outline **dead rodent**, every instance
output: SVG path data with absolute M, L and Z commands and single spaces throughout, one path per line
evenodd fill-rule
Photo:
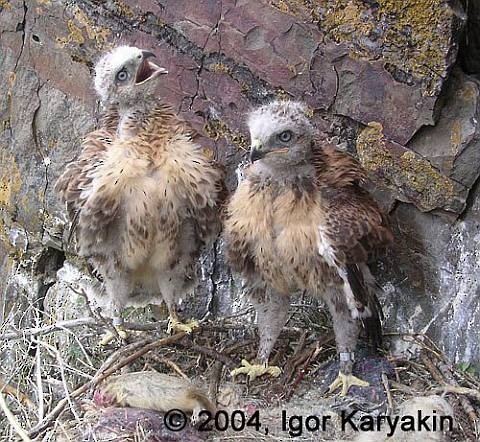
M 93 399 L 96 405 L 104 407 L 112 406 L 140 408 L 164 412 L 173 409 L 179 409 L 187 413 L 192 413 L 192 418 L 196 419 L 201 410 L 207 410 L 215 414 L 216 408 L 205 392 L 187 380 L 151 371 L 128 373 L 110 377 L 99 386 L 95 392 Z

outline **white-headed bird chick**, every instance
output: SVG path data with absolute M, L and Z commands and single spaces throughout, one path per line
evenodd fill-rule
M 233 374 L 245 373 L 251 378 L 264 374 L 279 375 L 280 369 L 268 365 L 269 356 L 285 322 L 291 294 L 302 289 L 324 300 L 331 312 L 340 362 L 339 376 L 331 386 L 331 391 L 342 386 L 342 394 L 346 394 L 351 385 L 366 386 L 365 382 L 353 376 L 352 371 L 360 323 L 364 325 L 368 336 L 378 345 L 381 339 L 380 307 L 374 291 L 374 282 L 367 265 L 393 239 L 385 218 L 373 198 L 358 185 L 363 177 L 362 169 L 353 158 L 315 139 L 316 131 L 303 104 L 289 101 L 276 101 L 256 109 L 250 116 L 248 123 L 251 139 L 251 164 L 244 170 L 245 178 L 239 184 L 228 205 L 225 232 L 228 256 L 233 269 L 244 277 L 250 298 L 256 309 L 260 341 L 256 364 L 241 361 L 244 367 L 234 370 Z
M 219 214 L 223 189 L 223 173 L 191 137 L 191 129 L 156 95 L 155 90 L 166 71 L 153 61 L 154 54 L 134 47 L 121 46 L 104 55 L 95 66 L 95 88 L 106 111 L 101 128 L 87 135 L 78 158 L 69 164 L 55 186 L 67 206 L 76 235 L 79 254 L 89 258 L 103 278 L 115 325 L 123 334 L 121 312 L 123 307 L 167 303 L 172 328 L 189 332 L 195 324 L 180 324 L 176 312 L 176 301 L 193 290 L 195 284 L 196 266 L 202 247 L 213 243 L 221 228 Z

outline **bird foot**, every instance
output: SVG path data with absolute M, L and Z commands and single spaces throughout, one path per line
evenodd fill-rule
M 329 385 L 328 393 L 333 393 L 337 388 L 341 387 L 341 396 L 346 396 L 351 386 L 366 387 L 370 385 L 369 383 L 352 375 L 353 374 L 347 375 L 340 371 L 336 379 Z
M 110 342 L 116 338 L 116 334 L 109 330 L 109 331 L 106 332 L 102 338 L 99 343 L 100 346 L 105 346 L 109 344 Z M 114 324 L 114 327 L 118 335 L 122 340 L 126 340 L 128 336 L 128 334 L 123 325 L 119 325 L 115 326 Z
M 193 320 L 193 319 L 186 323 L 181 323 L 178 319 L 170 317 L 169 320 L 167 330 L 167 334 L 171 334 L 174 331 L 182 332 L 186 332 L 188 334 L 192 333 L 194 329 L 198 328 L 199 324 L 197 320 Z
M 270 366 L 267 364 L 251 364 L 247 361 L 243 359 L 241 362 L 242 366 L 231 371 L 231 376 L 234 377 L 240 374 L 246 374 L 249 380 L 250 381 L 254 381 L 256 378 L 267 374 L 273 377 L 277 377 L 281 374 L 281 369 L 276 366 Z

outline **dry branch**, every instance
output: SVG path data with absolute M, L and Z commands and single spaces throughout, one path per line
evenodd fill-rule
M 86 392 L 114 373 L 118 370 L 136 360 L 150 351 L 163 346 L 175 343 L 187 335 L 184 331 L 175 335 L 162 338 L 145 345 L 144 347 L 113 365 L 109 368 L 104 370 L 99 370 L 92 380 L 91 380 L 79 387 L 70 394 L 70 398 L 74 399 Z M 42 422 L 38 424 L 30 430 L 29 435 L 31 437 L 35 437 L 49 428 L 62 412 L 68 403 L 68 399 L 64 397 L 45 418 Z
M 16 418 L 10 410 L 5 400 L 4 395 L 0 392 L 0 407 L 4 413 L 11 426 L 21 439 L 25 442 L 31 442 L 31 440 Z

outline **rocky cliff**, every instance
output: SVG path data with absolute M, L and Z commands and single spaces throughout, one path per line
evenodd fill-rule
M 122 42 L 153 50 L 169 73 L 158 92 L 204 135 L 203 141 L 229 169 L 229 187 L 235 188 L 235 166 L 245 158 L 248 145 L 244 114 L 253 105 L 275 97 L 292 97 L 304 100 L 312 109 L 319 129 L 360 160 L 372 179 L 372 190 L 389 213 L 396 237 L 395 247 L 374 270 L 383 289 L 387 331 L 427 332 L 455 362 L 480 366 L 480 248 L 480 194 L 477 183 L 480 170 L 480 84 L 477 80 L 479 41 L 474 29 L 479 11 L 474 2 L 457 3 L 445 0 L 261 0 L 108 0 L 0 0 L 0 319 L 5 327 L 25 328 L 75 315 L 77 295 L 69 290 L 69 283 L 87 280 L 83 264 L 63 245 L 65 214 L 53 190 L 54 181 L 78 151 L 80 137 L 95 126 L 98 106 L 91 87 L 91 67 L 101 52 Z M 240 288 L 231 276 L 219 240 L 215 249 L 206 253 L 196 314 L 230 315 L 243 301 Z M 58 305 L 72 304 L 67 316 Z

